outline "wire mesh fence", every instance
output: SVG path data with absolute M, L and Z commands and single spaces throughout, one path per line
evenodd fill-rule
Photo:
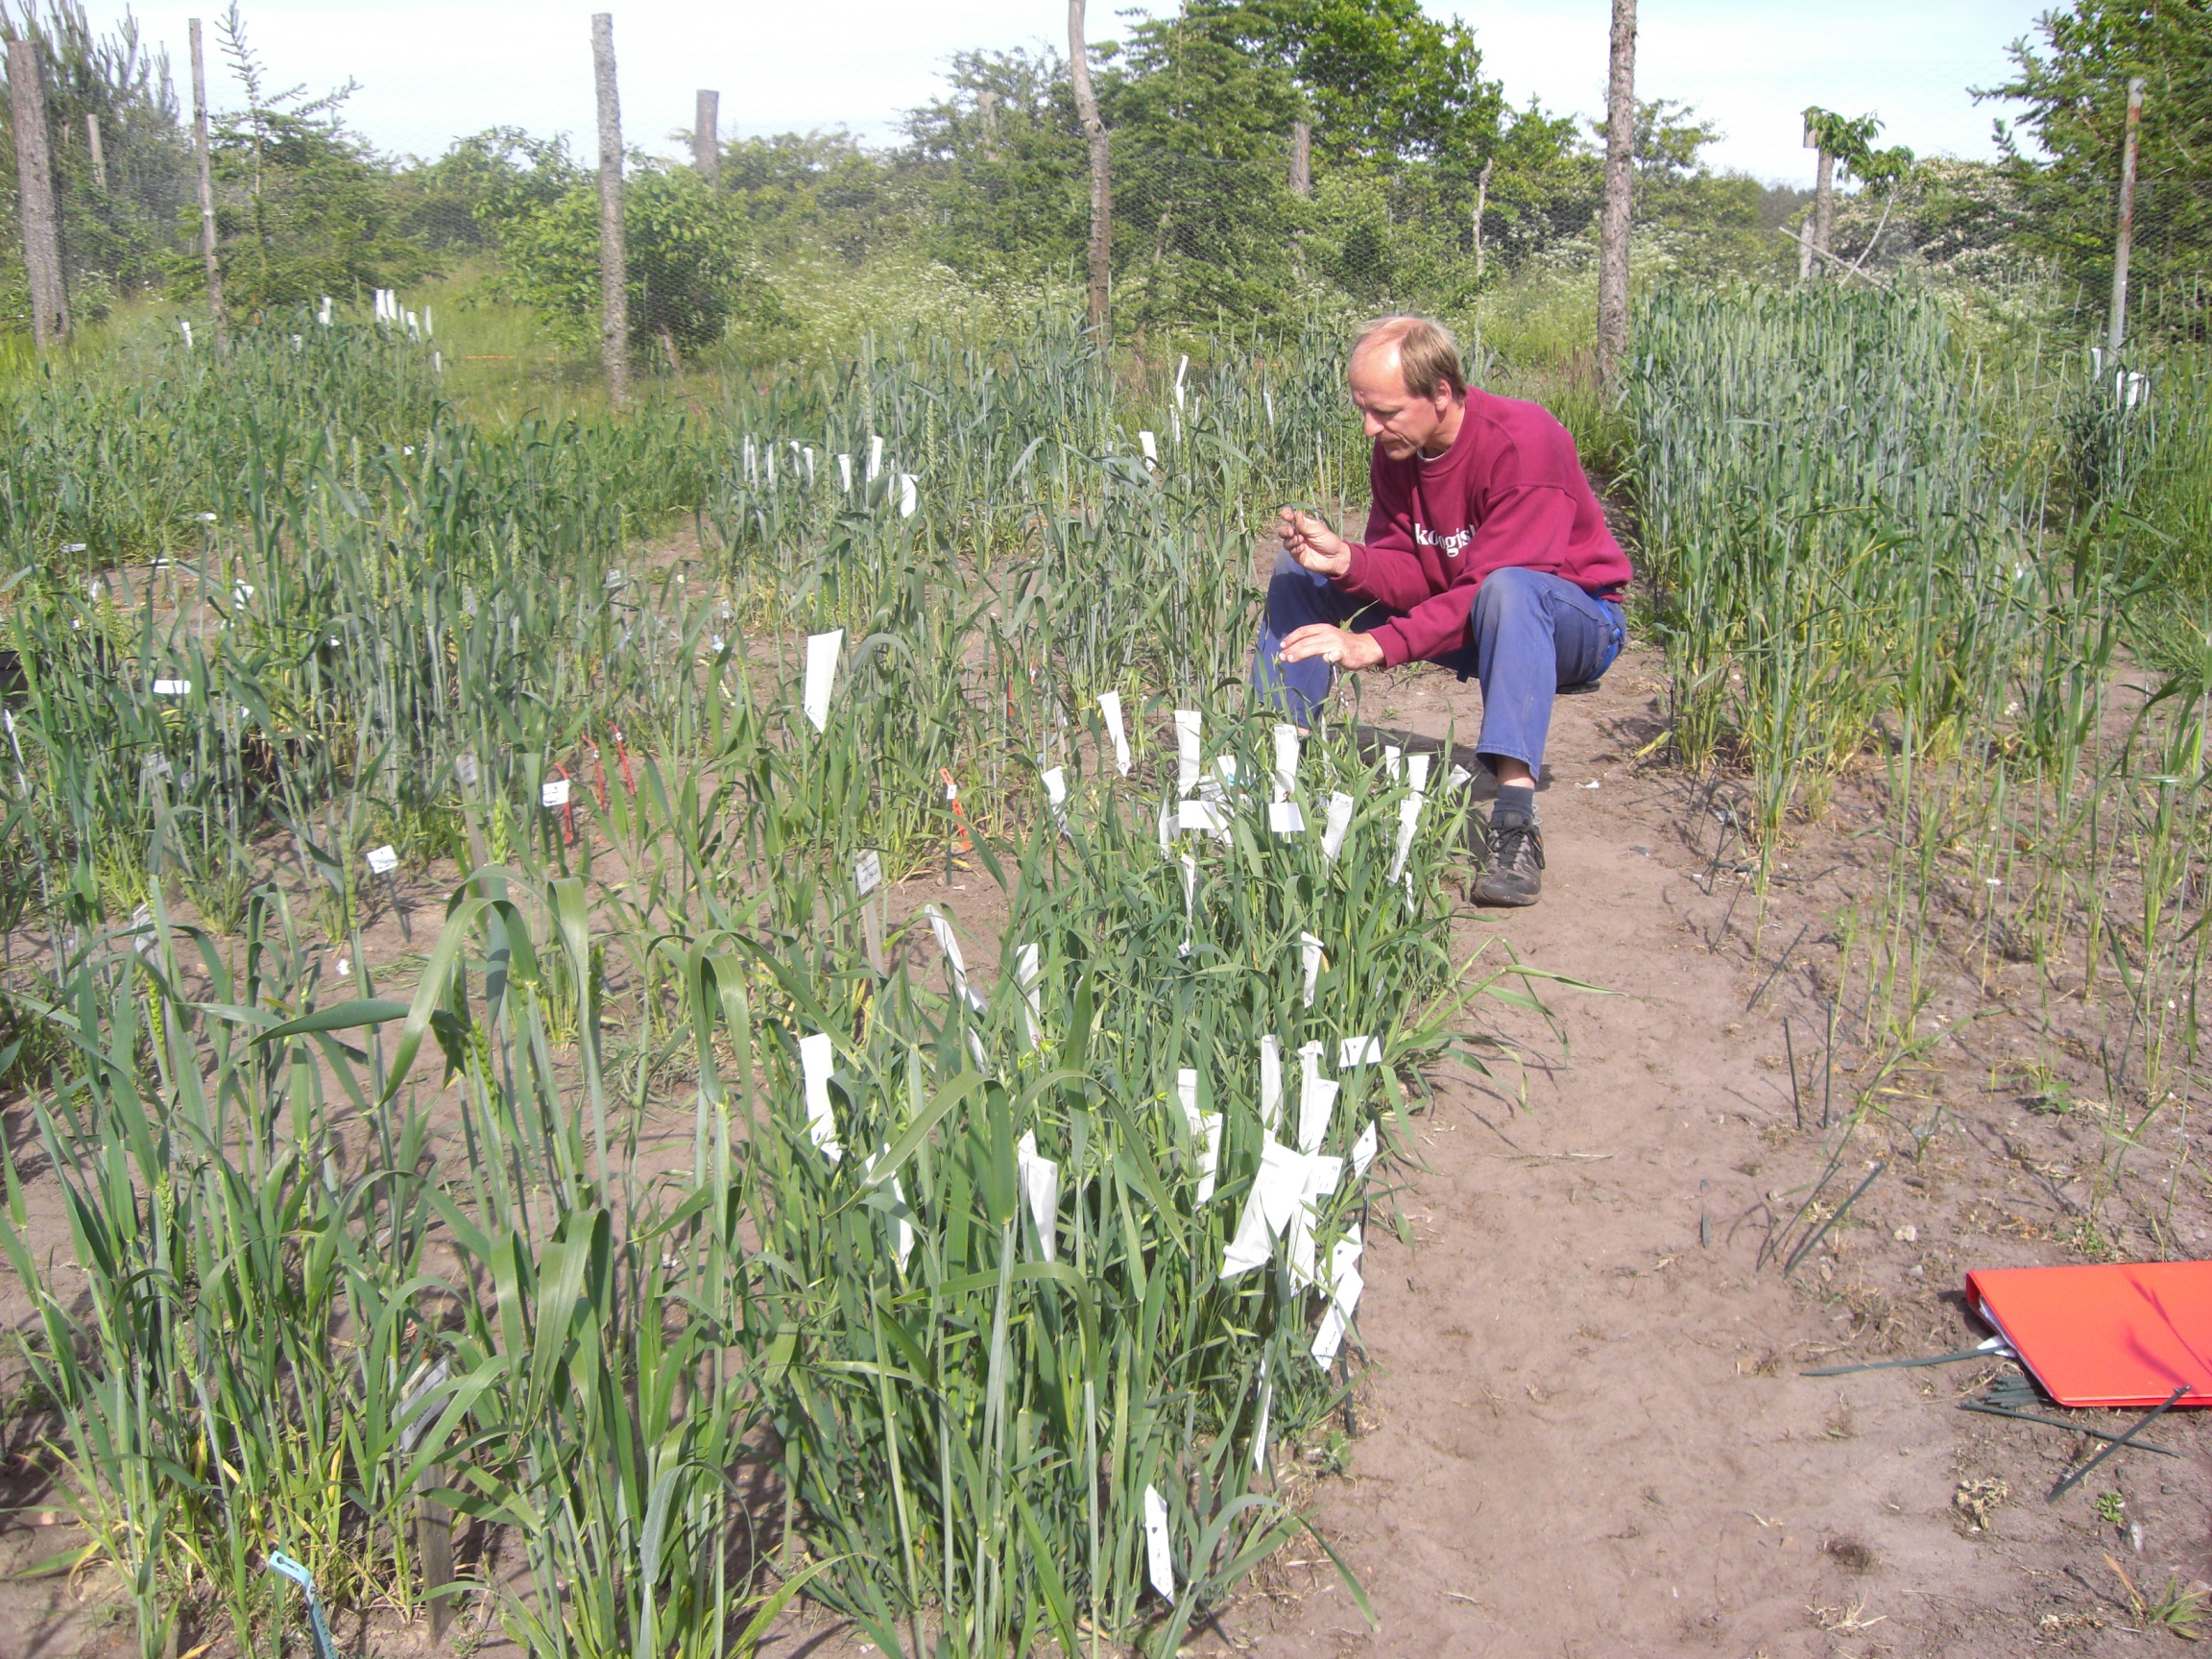
M 791 354 L 829 311 L 866 324 L 932 305 L 948 311 L 1076 297 L 1084 281 L 1090 197 L 1079 133 L 989 126 L 952 145 L 870 149 L 838 134 L 721 141 L 707 167 L 633 153 L 624 181 L 630 357 L 643 373 L 680 373 L 711 355 Z M 1483 293 L 1529 275 L 1585 276 L 1596 256 L 1597 158 L 1584 151 L 1548 171 L 1502 169 L 1448 155 L 1407 164 L 1296 159 L 1291 137 L 1254 139 L 1236 156 L 1187 155 L 1117 132 L 1111 146 L 1111 290 L 1115 333 L 1140 345 L 1194 331 L 1268 329 L 1315 316 L 1407 308 L 1465 317 Z M 219 265 L 230 312 L 239 323 L 370 313 L 377 290 L 457 284 L 454 298 L 505 303 L 530 319 L 531 349 L 586 373 L 599 352 L 601 274 L 597 168 L 567 142 L 503 127 L 458 140 L 436 161 L 393 160 L 345 125 L 342 99 L 274 90 L 248 42 L 220 23 L 211 40 L 208 161 Z M 2115 242 L 2117 177 L 1934 160 L 1886 189 L 1863 188 L 1839 199 L 1830 247 L 1808 248 L 1809 193 L 1654 167 L 1639 175 L 1635 229 L 1637 268 L 1716 280 L 1946 283 L 1983 295 L 2033 289 L 2047 315 L 2094 331 L 2106 314 Z M 193 122 L 169 58 L 126 21 L 106 35 L 66 5 L 0 15 L 0 34 L 37 43 L 68 310 L 80 327 L 138 301 L 173 301 L 185 321 L 206 310 Z M 2132 325 L 2147 336 L 2202 339 L 2212 273 L 2212 180 L 2158 177 L 2138 184 L 2130 286 Z M 28 328 L 31 287 L 22 239 L 0 244 L 0 331 Z M 22 215 L 12 98 L 0 124 L 0 211 L 14 228 Z M 473 353 L 487 364 L 530 355 L 518 347 Z

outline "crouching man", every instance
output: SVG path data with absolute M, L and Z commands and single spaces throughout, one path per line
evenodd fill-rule
M 1365 542 L 1348 542 L 1312 515 L 1286 508 L 1277 530 L 1284 548 L 1273 573 L 1252 673 L 1259 693 L 1305 728 L 1330 693 L 1334 673 L 1433 660 L 1481 683 L 1483 709 L 1478 751 L 1498 781 L 1486 856 L 1469 894 L 1479 903 L 1527 906 L 1539 898 L 1544 856 L 1533 797 L 1556 690 L 1596 681 L 1615 660 L 1625 638 L 1622 597 L 1632 570 L 1607 525 L 1566 429 L 1542 406 L 1467 387 L 1456 341 L 1439 323 L 1395 316 L 1371 324 L 1356 341 L 1349 363 L 1349 392 L 1372 442 L 1370 512 Z

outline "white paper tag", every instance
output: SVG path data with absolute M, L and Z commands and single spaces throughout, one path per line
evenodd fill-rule
M 818 732 L 825 731 L 844 632 L 840 629 L 808 637 L 802 701 L 805 714 Z
M 1202 800 L 1187 799 L 1180 803 L 1178 810 L 1178 828 L 1183 833 L 1201 832 L 1220 836 L 1226 834 L 1226 826 L 1221 809 Z
M 1172 856 L 1173 839 L 1178 828 L 1178 815 L 1174 809 L 1172 798 L 1163 799 L 1158 821 L 1158 836 L 1163 856 Z
M 1039 988 L 1041 970 L 1041 948 L 1034 943 L 1018 947 L 1015 963 L 1015 979 L 1023 1001 L 1023 1011 L 1028 1046 L 1034 1048 L 1040 1044 L 1042 1020 Z
M 1041 779 L 1045 788 L 1048 805 L 1057 825 L 1064 830 L 1067 826 L 1067 791 L 1064 768 L 1054 767 L 1042 772 Z
M 398 864 L 398 857 L 393 846 L 387 845 L 366 852 L 366 862 L 371 873 L 376 875 L 388 875 L 395 871 Z
M 1455 764 L 1447 774 L 1446 786 L 1448 790 L 1457 790 L 1470 782 L 1473 775 L 1462 766 Z
M 1283 1100 L 1282 1052 L 1279 1037 L 1267 1033 L 1260 1039 L 1261 1063 L 1260 1108 L 1264 1130 L 1271 1136 L 1278 1125 Z
M 465 786 L 472 787 L 476 785 L 479 776 L 478 763 L 473 754 L 465 752 L 454 758 L 454 770 L 457 781 Z
M 190 680 L 162 678 L 155 680 L 153 684 L 153 693 L 157 696 L 184 696 L 190 693 L 191 684 Z
M 1303 1201 L 1309 1177 L 1308 1159 L 1269 1138 L 1264 1143 L 1262 1163 L 1252 1189 L 1259 1200 L 1270 1234 L 1282 1235 L 1293 1224 Z
M 1036 1229 L 1043 1258 L 1046 1262 L 1056 1259 L 1056 1212 L 1060 1173 L 1058 1163 L 1039 1157 L 1034 1131 L 1025 1131 L 1017 1147 L 1018 1186 Z
M 1310 1076 L 1306 1081 L 1301 1103 L 1299 1145 L 1302 1152 L 1309 1156 L 1318 1153 L 1325 1139 L 1341 1085 L 1334 1079 Z
M 1265 1472 L 1269 1446 L 1269 1424 L 1272 1389 L 1272 1383 L 1268 1374 L 1268 1358 L 1263 1354 L 1260 1370 L 1260 1407 L 1253 1445 L 1255 1470 Z M 1270 405 L 1269 413 L 1272 425 L 1272 409 Z
M 1275 835 L 1288 837 L 1302 834 L 1306 828 L 1301 808 L 1294 800 L 1279 800 L 1269 805 L 1269 828 Z
M 1371 1034 L 1345 1038 L 1340 1042 L 1338 1067 L 1340 1070 L 1370 1064 L 1379 1064 L 1382 1057 L 1382 1049 L 1379 1039 Z
M 848 495 L 851 492 L 852 458 L 849 453 L 841 453 L 836 456 L 840 475 L 841 491 Z
M 1140 429 L 1139 438 L 1142 452 L 1144 459 L 1149 465 L 1157 462 L 1157 443 L 1156 436 L 1151 430 Z
M 1178 796 L 1188 796 L 1196 788 L 1201 775 L 1201 749 L 1203 719 L 1201 711 L 1177 709 L 1173 715 L 1177 737 L 1178 755 Z
M 1326 860 L 1333 862 L 1339 856 L 1351 821 L 1355 805 L 1354 798 L 1342 792 L 1334 792 L 1331 796 L 1327 810 L 1322 840 L 1322 851 Z
M 1379 1141 L 1377 1124 L 1370 1120 L 1353 1145 L 1350 1156 L 1356 1177 L 1364 1178 L 1378 1150 Z
M 901 499 L 900 514 L 902 518 L 911 518 L 918 509 L 918 480 L 914 474 L 901 474 Z
M 1117 767 L 1121 776 L 1127 777 L 1131 769 L 1131 757 L 1123 719 L 1120 695 L 1118 691 L 1106 691 L 1099 696 L 1098 706 L 1115 751 Z
M 1274 753 L 1273 782 L 1278 798 L 1287 797 L 1293 790 L 1300 757 L 1301 738 L 1296 726 L 1279 722 L 1272 727 Z
M 828 1034 L 818 1033 L 800 1038 L 799 1047 L 804 1078 L 805 1099 L 811 1142 L 833 1166 L 841 1160 L 842 1153 L 829 1093 L 829 1082 L 833 1061 L 832 1040 Z
M 1303 1006 L 1312 1006 L 1319 974 L 1324 967 L 1325 953 L 1323 943 L 1316 935 L 1303 933 L 1300 940 L 1303 975 Z
M 541 792 L 541 806 L 549 809 L 563 807 L 569 803 L 571 785 L 570 781 L 564 778 L 543 782 Z
M 1383 758 L 1385 775 L 1394 782 L 1399 779 L 1403 752 L 1400 746 L 1386 744 L 1383 749 Z
M 979 995 L 971 988 L 962 951 L 950 923 L 932 905 L 925 905 L 925 915 L 947 961 L 956 995 L 969 1002 L 979 1013 L 987 1006 Z
M 872 434 L 870 438 L 869 455 L 866 472 L 866 482 L 873 483 L 882 470 L 883 440 L 880 436 Z
M 882 883 L 882 872 L 879 853 L 873 849 L 859 853 L 854 863 L 854 879 L 857 896 L 861 899 L 869 898 Z
M 1426 792 L 1432 757 L 1426 753 L 1416 753 L 1407 756 L 1407 781 L 1413 795 L 1420 796 Z
M 1410 794 L 1399 804 L 1399 830 L 1393 857 L 1386 879 L 1396 883 L 1405 870 L 1423 804 L 1423 796 Z
M 1147 1548 L 1148 1577 L 1153 1587 L 1164 1599 L 1172 1603 L 1176 1594 L 1171 1553 L 1166 1504 L 1155 1487 L 1147 1485 L 1143 1497 L 1144 1523 Z
M 1222 1121 L 1220 1113 L 1201 1114 L 1197 1104 L 1198 1072 L 1191 1069 L 1183 1069 L 1178 1071 L 1177 1092 L 1187 1125 L 1196 1146 L 1200 1178 L 1194 1203 L 1201 1206 L 1209 1202 L 1215 1190 Z
M 1259 1192 L 1256 1186 L 1247 1197 L 1235 1233 L 1225 1251 L 1219 1279 L 1232 1279 L 1266 1263 L 1272 1252 L 1272 1239 Z

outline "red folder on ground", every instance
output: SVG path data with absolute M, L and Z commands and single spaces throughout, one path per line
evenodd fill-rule
M 2162 1404 L 2186 1383 L 2176 1408 L 2212 1405 L 2212 1261 L 1979 1270 L 1965 1277 L 1968 1307 L 1997 1330 L 2054 1400 L 2066 1407 L 2146 1407 Z

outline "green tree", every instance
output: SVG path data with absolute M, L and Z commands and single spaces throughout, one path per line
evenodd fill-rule
M 692 169 L 663 167 L 639 158 L 625 184 L 624 219 L 629 266 L 629 311 L 633 348 L 658 347 L 671 359 L 719 341 L 733 320 L 779 321 L 774 290 L 748 252 L 740 212 L 727 196 L 717 196 Z M 598 200 L 595 182 L 577 182 L 548 202 L 509 195 L 509 212 L 494 218 L 510 293 L 541 312 L 563 342 L 582 349 L 597 338 L 601 290 Z
M 191 157 L 164 52 L 144 47 L 134 19 L 127 13 L 106 36 L 94 32 L 81 0 L 55 0 L 41 11 L 36 0 L 15 6 L 0 0 L 0 39 L 33 38 L 40 46 L 60 213 L 63 260 L 73 313 L 79 322 L 95 321 L 114 295 L 154 286 L 168 269 L 168 255 L 180 241 L 180 217 L 192 196 Z M 27 315 L 19 241 L 0 237 L 0 313 L 18 320 Z M 15 224 L 17 182 L 11 108 L 0 100 L 0 212 Z M 92 168 L 86 117 L 99 122 L 105 161 L 105 186 Z
M 322 293 L 357 295 L 366 288 L 413 281 L 433 267 L 423 243 L 406 233 L 393 164 L 343 123 L 342 108 L 356 87 L 353 82 L 315 98 L 301 86 L 272 88 L 264 64 L 251 46 L 240 8 L 233 0 L 217 25 L 221 48 L 246 99 L 244 108 L 210 115 L 210 154 L 217 188 L 217 225 L 227 301 L 242 310 L 313 302 Z M 171 261 L 175 285 L 190 291 L 202 281 L 199 259 L 185 251 Z
M 2116 202 L 2128 80 L 2141 75 L 2148 86 L 2140 139 L 2134 315 L 2146 326 L 2206 327 L 2199 288 L 2212 254 L 2212 7 L 2203 0 L 2074 0 L 2040 16 L 2034 36 L 2013 42 L 2011 79 L 1976 96 L 2023 106 L 2015 122 L 1997 124 L 2005 179 L 2012 193 L 2017 240 L 2056 262 L 2079 286 L 2084 321 L 2101 314 L 2109 289 Z

